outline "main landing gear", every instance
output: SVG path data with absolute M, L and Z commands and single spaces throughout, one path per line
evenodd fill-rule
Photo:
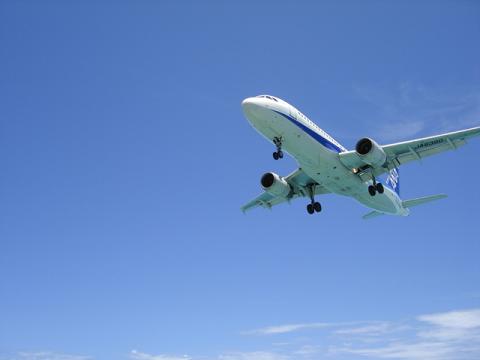
M 376 195 L 377 191 L 379 194 L 383 194 L 384 192 L 384 188 L 382 183 L 377 183 L 375 177 L 372 176 L 373 184 L 368 186 L 368 191 L 369 193 L 372 197 Z
M 281 149 L 282 145 L 282 138 L 280 137 L 274 137 L 273 139 L 273 143 L 274 143 L 276 147 L 276 151 L 274 152 L 273 153 L 273 158 L 276 160 L 283 158 L 283 153 Z
M 320 212 L 322 208 L 321 209 L 321 204 L 318 202 L 313 202 L 307 205 L 307 211 L 309 214 L 313 214 L 315 212 Z
M 309 214 L 313 214 L 315 212 L 321 212 L 322 208 L 320 203 L 314 200 L 315 186 L 313 183 L 312 185 L 308 186 L 307 189 L 308 190 L 311 201 L 310 204 L 307 205 L 307 211 Z

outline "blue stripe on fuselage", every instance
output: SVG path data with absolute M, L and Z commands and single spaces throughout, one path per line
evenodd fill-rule
M 282 116 L 297 126 L 309 135 L 320 143 L 325 147 L 331 150 L 335 151 L 339 153 L 343 151 L 343 149 L 342 149 L 322 136 L 318 133 L 290 116 L 287 115 L 275 110 L 271 110 L 278 114 Z

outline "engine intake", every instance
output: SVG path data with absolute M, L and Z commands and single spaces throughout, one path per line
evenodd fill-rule
M 374 166 L 382 166 L 385 164 L 387 157 L 385 153 L 381 147 L 373 140 L 369 138 L 361 138 L 357 143 L 355 148 L 357 153 L 363 162 L 369 165 Z
M 287 197 L 291 191 L 290 185 L 281 177 L 275 173 L 269 172 L 264 174 L 261 178 L 261 184 L 263 189 L 274 196 Z

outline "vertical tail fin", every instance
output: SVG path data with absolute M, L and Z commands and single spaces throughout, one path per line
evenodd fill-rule
M 388 186 L 398 194 L 396 195 L 400 195 L 400 176 L 399 172 L 397 168 L 393 168 L 389 173 L 389 175 L 386 181 L 386 185 Z

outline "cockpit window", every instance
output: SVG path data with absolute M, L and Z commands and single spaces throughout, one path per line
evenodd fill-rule
M 266 98 L 277 102 L 279 101 L 275 98 L 271 96 L 265 95 L 260 95 L 256 97 L 261 98 Z

